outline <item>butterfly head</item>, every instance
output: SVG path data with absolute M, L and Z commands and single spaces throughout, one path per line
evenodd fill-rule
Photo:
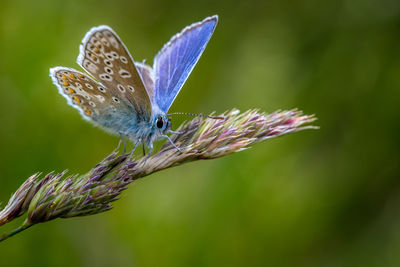
M 167 116 L 163 115 L 160 115 L 156 116 L 153 124 L 157 130 L 159 134 L 164 134 L 168 131 L 170 130 L 171 126 L 171 122 Z

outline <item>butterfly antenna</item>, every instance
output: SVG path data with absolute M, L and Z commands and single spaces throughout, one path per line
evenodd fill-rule
M 226 118 L 225 117 L 219 116 L 212 116 L 200 114 L 189 113 L 183 112 L 178 112 L 174 113 L 169 113 L 166 115 L 188 115 L 197 117 L 201 117 L 214 119 L 218 119 L 222 120 Z

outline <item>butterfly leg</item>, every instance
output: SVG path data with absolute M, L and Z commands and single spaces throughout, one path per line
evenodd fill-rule
M 184 132 L 175 131 L 171 130 L 168 130 L 169 133 L 176 134 L 183 134 Z
M 151 141 L 148 145 L 149 147 L 149 151 L 146 155 L 146 159 L 149 158 L 152 152 L 153 148 L 153 144 Z
M 137 147 L 141 142 L 140 138 L 138 141 L 137 139 L 137 141 L 134 146 L 134 147 L 131 152 L 127 161 L 128 162 L 129 162 L 133 154 L 133 153 Z
M 126 150 L 126 142 L 122 133 L 120 132 L 119 132 L 121 140 L 120 141 L 118 147 L 118 149 L 121 142 L 123 143 L 123 154 L 125 154 Z
M 182 150 L 174 144 L 172 140 L 171 140 L 169 136 L 165 135 L 160 136 L 163 137 L 167 139 L 168 139 L 172 146 L 180 152 L 182 153 Z
M 143 155 L 144 157 L 146 155 L 145 151 L 145 147 L 144 143 L 142 143 L 142 147 Z

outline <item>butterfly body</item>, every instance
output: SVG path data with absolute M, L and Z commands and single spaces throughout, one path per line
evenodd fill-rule
M 135 143 L 135 147 L 140 143 L 147 145 L 152 150 L 153 142 L 162 138 L 167 138 L 173 144 L 166 134 L 171 131 L 171 123 L 167 116 L 168 111 L 178 93 L 200 57 L 214 30 L 218 19 L 218 16 L 211 16 L 200 22 L 193 24 L 171 38 L 155 57 L 153 67 L 134 61 L 130 54 L 116 33 L 109 26 L 100 26 L 92 28 L 83 38 L 77 63 L 89 73 L 83 73 L 70 68 L 58 67 L 50 69 L 50 76 L 61 94 L 66 98 L 68 103 L 79 111 L 83 118 L 113 134 L 124 136 Z

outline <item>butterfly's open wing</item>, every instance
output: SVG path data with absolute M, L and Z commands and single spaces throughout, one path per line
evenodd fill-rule
M 109 90 L 85 74 L 70 68 L 60 67 L 56 67 L 49 70 L 53 82 L 57 87 L 61 95 L 65 97 L 70 105 L 77 109 L 85 119 L 107 130 L 108 132 L 116 134 L 120 133 L 124 133 L 138 122 L 139 118 L 135 114 L 132 106 L 125 104 L 119 97 L 115 95 Z
M 200 22 L 191 25 L 185 28 L 179 33 L 172 37 L 170 41 L 166 44 L 156 56 L 154 60 L 155 81 L 154 94 L 154 100 L 163 112 L 167 112 L 201 55 L 213 33 L 219 17 L 215 15 L 207 18 Z
M 152 67 L 144 63 L 135 62 L 135 64 L 136 68 L 141 76 L 143 82 L 146 88 L 146 89 L 151 101 L 155 100 L 154 99 L 154 75 Z
M 152 110 L 150 99 L 142 80 L 134 64 L 131 56 L 125 46 L 115 32 L 110 27 L 102 25 L 91 29 L 85 36 L 80 47 L 80 53 L 77 60 L 78 64 L 102 84 L 111 90 L 115 96 L 119 97 L 122 101 L 133 106 L 139 119 L 148 121 L 151 118 Z

